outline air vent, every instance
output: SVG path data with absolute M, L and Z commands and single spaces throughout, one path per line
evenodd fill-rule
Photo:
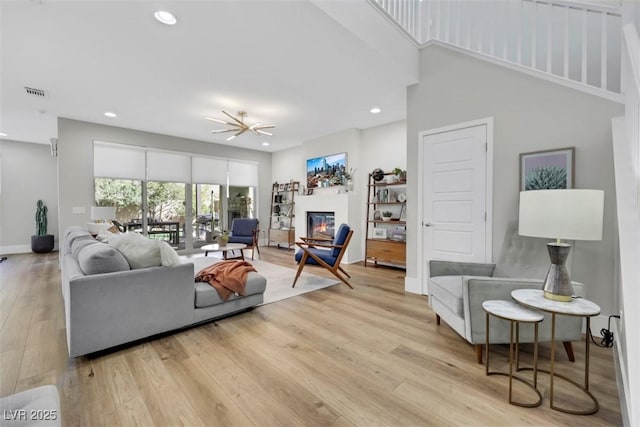
M 48 97 L 47 96 L 47 92 L 45 90 L 28 87 L 24 87 L 25 90 L 28 95 L 44 98 Z

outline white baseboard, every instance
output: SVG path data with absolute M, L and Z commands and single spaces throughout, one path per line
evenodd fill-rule
M 630 412 L 629 410 L 631 402 L 628 401 L 629 391 L 628 374 L 624 356 L 622 353 L 624 350 L 618 341 L 620 334 L 617 321 L 612 321 L 611 329 L 614 334 L 614 351 L 613 358 L 620 404 L 622 420 L 622 425 L 626 427 L 631 425 Z
M 419 280 L 416 278 L 409 277 L 405 277 L 405 292 L 407 292 L 417 294 L 422 294 L 422 287 Z
M 12 245 L 8 246 L 0 246 L 0 254 L 3 255 L 27 253 L 31 252 L 31 246 L 29 245 Z

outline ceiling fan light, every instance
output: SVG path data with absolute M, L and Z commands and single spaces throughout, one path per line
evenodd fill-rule
M 257 130 L 258 133 L 269 136 L 273 136 L 273 134 L 272 133 L 261 130 Z
M 225 140 L 228 141 L 230 141 L 234 139 L 235 137 L 236 139 L 236 135 L 233 135 L 229 137 Z

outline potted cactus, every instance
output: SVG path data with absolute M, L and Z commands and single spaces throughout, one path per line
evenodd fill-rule
M 31 247 L 33 252 L 38 253 L 47 253 L 52 251 L 54 247 L 54 236 L 47 234 L 47 208 L 42 200 L 37 200 L 37 207 L 35 216 L 36 228 L 36 235 L 31 236 Z

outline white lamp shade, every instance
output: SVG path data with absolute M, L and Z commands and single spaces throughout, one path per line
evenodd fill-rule
M 572 240 L 602 240 L 604 198 L 604 190 L 570 189 L 562 190 L 537 190 L 520 192 L 519 227 L 519 234 L 525 236 Z
M 91 206 L 91 220 L 111 220 L 116 218 L 116 207 Z

